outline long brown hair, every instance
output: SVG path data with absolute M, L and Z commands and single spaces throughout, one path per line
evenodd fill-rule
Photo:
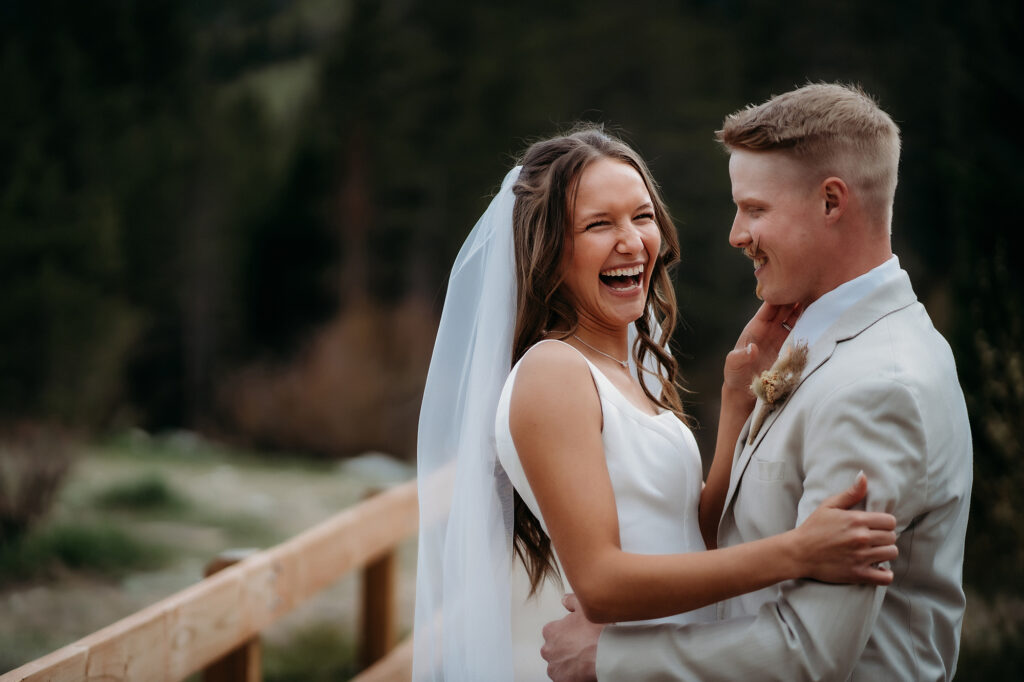
M 679 243 L 673 222 L 644 161 L 628 145 L 595 126 L 577 127 L 572 133 L 532 144 L 522 157 L 520 173 L 513 189 L 516 198 L 513 214 L 513 225 L 517 287 L 517 308 L 511 362 L 512 366 L 551 329 L 566 330 L 563 339 L 577 331 L 578 323 L 577 311 L 561 291 L 563 252 L 572 248 L 571 223 L 578 182 L 584 170 L 597 159 L 608 158 L 629 164 L 640 174 L 650 195 L 661 238 L 661 249 L 654 263 L 645 314 L 636 321 L 637 338 L 631 350 L 642 389 L 651 401 L 685 419 L 677 385 L 678 366 L 667 347 L 676 323 L 676 297 L 667 269 L 679 260 Z M 514 551 L 527 569 L 533 594 L 545 578 L 558 578 L 549 537 L 517 492 L 514 498 Z M 662 392 L 654 396 L 641 374 L 648 355 L 655 360 Z

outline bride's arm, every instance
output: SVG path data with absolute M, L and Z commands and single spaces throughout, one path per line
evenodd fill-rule
M 727 356 L 725 362 L 720 411 L 714 458 L 700 499 L 699 510 L 699 524 L 707 549 L 717 548 L 717 530 L 729 484 L 733 457 L 740 432 L 756 401 L 749 387 L 754 375 L 769 367 L 775 360 L 783 343 L 788 335 L 788 330 L 781 325 L 788 320 L 792 323 L 800 312 L 793 306 L 776 306 L 764 303 L 741 333 L 735 347 Z
M 683 612 L 788 579 L 811 576 L 835 582 L 855 581 L 882 584 L 892 581 L 890 572 L 871 568 L 869 564 L 894 558 L 893 532 L 867 529 L 893 521 L 888 515 L 863 512 L 841 512 L 821 508 L 797 530 L 723 550 L 673 555 L 641 555 L 621 551 L 614 495 L 605 461 L 601 437 L 601 406 L 589 369 L 577 353 L 553 343 L 532 353 L 520 365 L 511 405 L 510 424 L 515 446 L 541 510 L 565 573 L 588 618 L 596 622 L 653 618 Z
M 754 403 L 753 399 L 749 398 L 749 389 L 739 390 L 723 385 L 719 420 L 714 457 L 699 501 L 699 524 L 707 549 L 717 548 L 717 530 L 722 513 L 730 479 L 732 461 L 738 437 Z

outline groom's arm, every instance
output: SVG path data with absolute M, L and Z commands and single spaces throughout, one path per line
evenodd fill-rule
M 830 585 L 803 580 L 783 584 L 779 600 L 764 605 L 756 615 L 717 623 L 686 626 L 606 627 L 597 650 L 597 675 L 601 680 L 708 679 L 757 679 L 761 680 L 846 679 L 862 654 L 881 607 L 886 588 L 850 585 Z M 798 522 L 802 522 L 823 499 L 849 484 L 861 469 L 869 479 L 868 509 L 896 514 L 899 533 L 924 507 L 926 443 L 914 390 L 890 380 L 865 380 L 840 388 L 819 401 L 808 419 L 804 458 L 805 478 L 798 509 Z

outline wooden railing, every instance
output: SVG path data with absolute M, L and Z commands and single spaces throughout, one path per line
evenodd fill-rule
M 256 682 L 260 679 L 259 632 L 352 570 L 363 569 L 361 660 L 368 668 L 356 679 L 362 682 L 409 679 L 411 675 L 411 644 L 407 642 L 394 649 L 396 627 L 394 596 L 396 544 L 415 534 L 417 526 L 417 498 L 415 481 L 384 491 L 271 549 L 240 556 L 219 558 L 208 569 L 209 576 L 192 586 L 50 654 L 0 676 L 0 682 L 66 682 L 85 680 L 174 682 L 200 670 L 206 682 Z

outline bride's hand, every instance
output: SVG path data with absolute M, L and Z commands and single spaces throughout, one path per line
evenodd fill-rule
M 794 532 L 798 537 L 798 562 L 803 568 L 801 576 L 831 583 L 861 583 L 887 586 L 893 579 L 893 572 L 887 568 L 879 567 L 879 563 L 890 561 L 898 556 L 895 531 L 896 519 L 891 514 L 848 510 L 866 496 L 867 484 L 866 478 L 862 472 L 850 488 L 825 500 Z
M 753 376 L 769 368 L 775 361 L 782 345 L 789 334 L 789 329 L 783 326 L 784 323 L 791 328 L 799 316 L 800 310 L 798 304 L 781 306 L 764 303 L 742 331 L 733 350 L 727 355 L 724 370 L 724 387 L 728 392 L 744 396 L 752 402 L 753 398 L 749 388 Z

